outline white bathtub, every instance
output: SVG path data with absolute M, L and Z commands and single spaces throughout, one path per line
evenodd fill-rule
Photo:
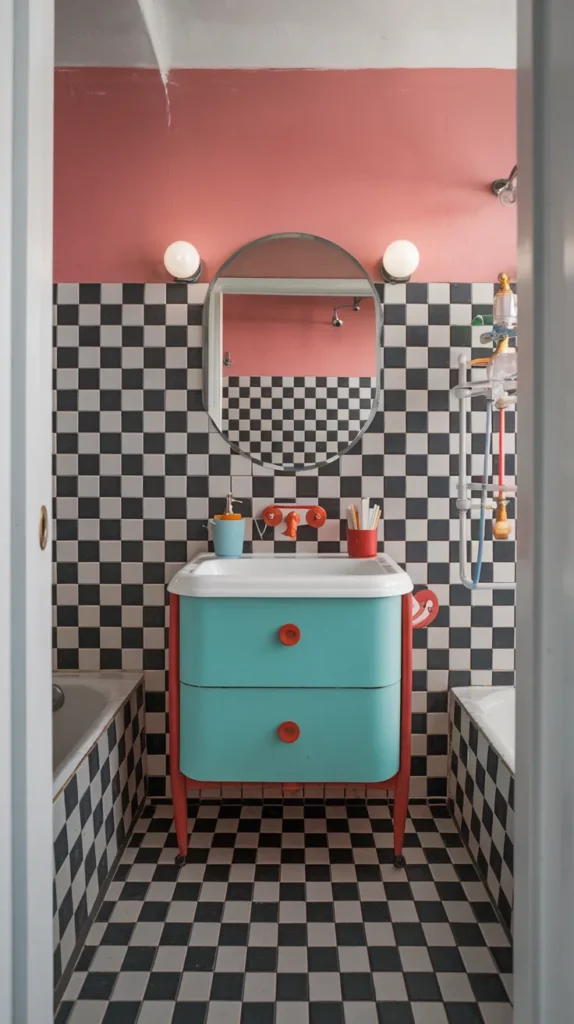
M 515 771 L 515 688 L 510 686 L 491 687 L 469 686 L 452 689 L 453 693 L 478 727 L 484 734 L 500 757 L 504 760 L 513 775 Z
M 142 673 L 94 672 L 55 672 L 52 680 L 64 691 L 65 701 L 63 707 L 53 714 L 53 795 L 54 799 L 94 744 L 141 679 Z

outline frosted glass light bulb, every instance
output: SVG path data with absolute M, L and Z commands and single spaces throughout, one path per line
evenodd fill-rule
M 180 240 L 170 244 L 164 254 L 164 265 L 169 274 L 177 280 L 194 281 L 199 278 L 202 268 L 200 256 L 196 248 L 189 242 Z
M 383 256 L 381 269 L 383 278 L 388 281 L 401 282 L 408 281 L 418 266 L 420 257 L 417 247 L 411 242 L 407 240 L 396 240 L 387 247 Z

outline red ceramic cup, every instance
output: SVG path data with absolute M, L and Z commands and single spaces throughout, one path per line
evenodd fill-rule
M 348 556 L 354 558 L 369 558 L 377 555 L 378 532 L 377 529 L 354 530 L 348 529 L 347 534 Z

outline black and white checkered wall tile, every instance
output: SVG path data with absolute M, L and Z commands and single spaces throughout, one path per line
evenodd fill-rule
M 57 992 L 67 967 L 85 936 L 86 930 L 99 895 L 113 868 L 115 859 L 124 847 L 133 822 L 143 804 L 146 793 L 146 747 L 144 682 L 142 678 L 124 704 L 67 781 L 53 802 L 54 867 L 53 910 L 54 984 Z
M 299 469 L 327 461 L 346 449 L 359 435 L 372 414 L 377 395 L 376 377 L 278 377 L 228 376 L 223 379 L 222 394 L 222 431 L 233 446 L 261 463 L 285 469 L 289 467 Z
M 292 551 L 295 544 L 262 524 L 261 513 L 272 502 L 321 503 L 329 517 L 321 531 L 302 525 L 295 546 L 301 552 L 346 550 L 346 505 L 367 496 L 383 506 L 379 544 L 409 571 L 416 587 L 431 586 L 442 606 L 431 628 L 415 632 L 413 740 L 413 797 L 446 796 L 448 685 L 512 683 L 514 666 L 514 593 L 466 590 L 459 582 L 456 477 L 458 470 L 458 407 L 449 390 L 456 383 L 458 354 L 485 355 L 471 317 L 491 311 L 494 288 L 491 284 L 411 284 L 385 288 L 380 408 L 368 430 L 349 453 L 315 471 L 298 474 L 275 471 L 236 454 L 209 421 L 202 402 L 202 309 L 206 285 L 63 284 L 55 287 L 54 404 L 54 657 L 57 668 L 145 670 L 151 795 L 164 796 L 168 769 L 166 675 L 167 614 L 165 585 L 179 566 L 207 547 L 207 518 L 224 509 L 225 495 L 232 489 L 246 518 L 246 551 Z M 508 581 L 514 578 L 515 542 L 493 542 L 491 523 L 487 521 L 482 580 Z M 469 418 L 473 432 L 469 468 L 478 480 L 482 472 L 485 414 L 477 401 Z M 511 483 L 515 472 L 515 414 L 506 413 L 506 470 Z M 472 536 L 478 540 L 478 519 L 472 519 Z
M 473 720 L 464 706 L 452 694 L 450 710 L 451 740 L 449 763 L 448 790 L 449 803 L 463 839 L 476 863 L 496 907 L 507 928 L 511 931 L 514 887 L 514 774 Z

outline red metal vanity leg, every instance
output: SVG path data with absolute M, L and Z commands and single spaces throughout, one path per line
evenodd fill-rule
M 402 672 L 401 695 L 401 730 L 400 767 L 397 777 L 394 801 L 394 843 L 395 865 L 404 867 L 403 845 L 408 806 L 411 764 L 412 672 L 412 648 L 413 634 L 411 594 L 405 594 L 402 603 Z
M 179 597 L 171 593 L 170 598 L 169 661 L 169 729 L 170 773 L 176 833 L 180 858 L 185 859 L 188 847 L 187 808 L 187 781 L 180 769 L 180 704 L 179 645 Z

